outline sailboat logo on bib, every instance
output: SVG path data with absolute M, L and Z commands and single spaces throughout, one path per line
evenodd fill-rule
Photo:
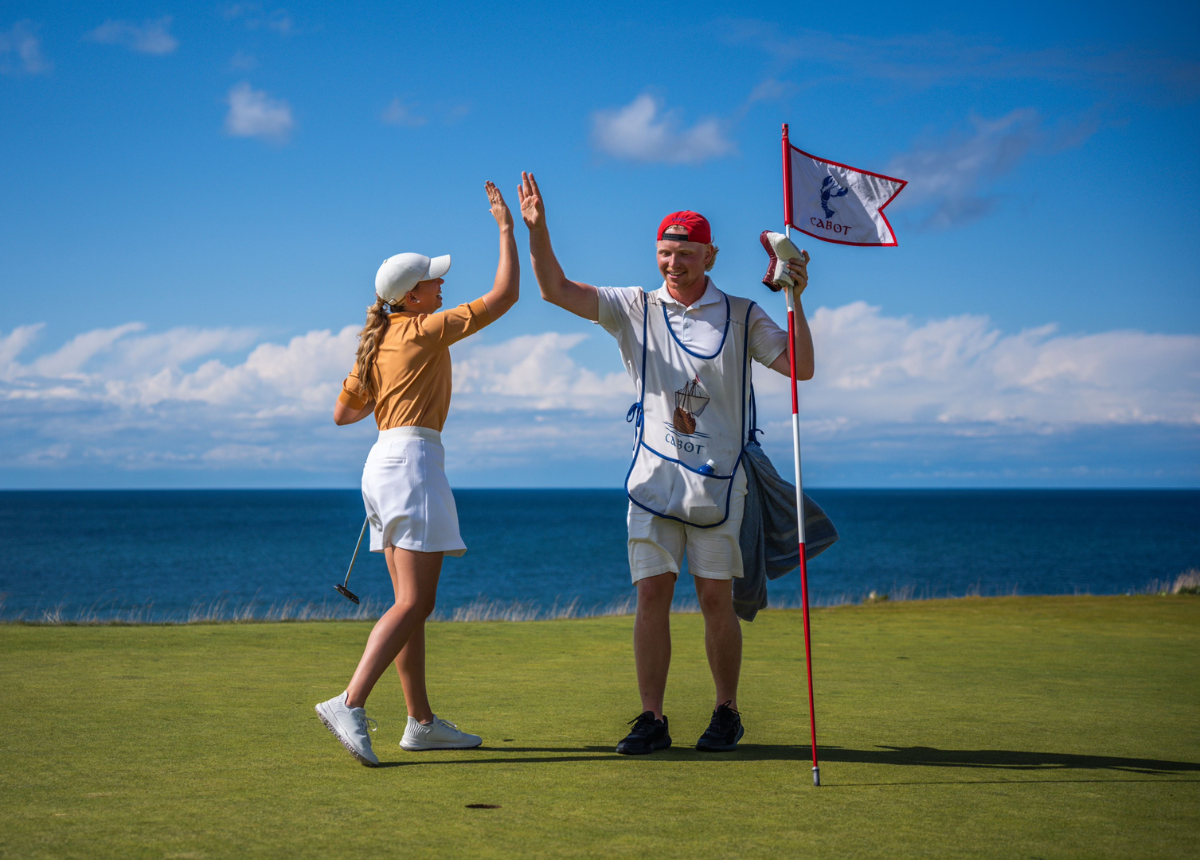
M 668 428 L 665 438 L 666 443 L 679 450 L 697 454 L 705 447 L 703 443 L 693 440 L 709 438 L 707 434 L 697 432 L 697 419 L 709 404 L 710 398 L 705 392 L 697 375 L 675 392 L 675 407 L 672 423 L 664 425 Z M 680 439 L 681 436 L 692 437 L 688 439 Z

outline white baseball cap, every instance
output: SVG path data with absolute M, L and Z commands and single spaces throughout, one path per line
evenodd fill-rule
M 387 258 L 380 267 L 376 275 L 375 286 L 377 296 L 390 304 L 398 303 L 419 281 L 439 279 L 449 271 L 451 264 L 450 254 L 432 258 L 418 253 L 402 253 Z

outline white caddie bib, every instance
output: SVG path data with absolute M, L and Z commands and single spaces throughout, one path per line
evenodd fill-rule
M 724 295 L 726 314 L 724 333 L 716 352 L 707 356 L 682 345 L 671 327 L 665 304 L 651 292 L 643 295 L 643 326 L 640 400 L 630 410 L 629 419 L 636 423 L 633 457 L 624 487 L 632 503 L 656 515 L 700 527 L 720 526 L 728 517 L 730 496 L 747 435 L 748 325 L 752 300 Z

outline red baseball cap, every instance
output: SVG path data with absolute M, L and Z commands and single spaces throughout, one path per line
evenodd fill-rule
M 680 241 L 686 241 L 711 244 L 711 228 L 709 222 L 701 214 L 685 210 L 670 214 L 664 218 L 658 229 L 657 240 Z M 676 227 L 669 236 L 665 235 L 666 230 L 671 227 Z M 680 231 L 678 227 L 683 227 L 686 231 L 686 235 Z

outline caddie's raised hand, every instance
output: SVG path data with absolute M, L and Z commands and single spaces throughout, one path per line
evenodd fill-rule
M 510 228 L 514 225 L 512 214 L 500 191 L 494 183 L 487 181 L 484 186 L 490 203 L 491 212 L 497 223 L 502 228 L 506 226 Z
M 797 260 L 788 260 L 786 263 L 789 273 L 794 283 L 792 288 L 794 296 L 801 296 L 808 283 L 807 264 L 811 258 L 807 251 L 802 249 L 801 252 L 801 259 Z
M 536 181 L 532 173 L 522 171 L 522 182 L 518 187 L 518 192 L 522 217 L 528 228 L 533 229 L 545 226 L 545 213 L 543 201 Z

